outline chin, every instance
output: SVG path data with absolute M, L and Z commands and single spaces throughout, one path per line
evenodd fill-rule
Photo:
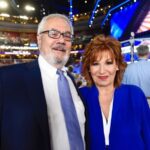
M 111 85 L 107 83 L 106 83 L 102 84 L 98 84 L 99 87 L 107 87 Z

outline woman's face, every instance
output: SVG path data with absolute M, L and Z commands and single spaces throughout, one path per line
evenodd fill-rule
M 115 60 L 113 59 L 112 58 L 109 52 L 103 52 L 103 53 L 99 55 L 95 61 L 90 66 L 90 72 L 93 80 L 96 85 L 96 86 L 101 87 L 110 87 L 114 86 L 114 81 L 116 74 L 117 69 L 118 71 L 118 67 Z

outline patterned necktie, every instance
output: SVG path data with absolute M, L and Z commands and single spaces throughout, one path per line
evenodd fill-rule
M 59 75 L 58 82 L 58 88 L 61 104 L 62 109 L 64 114 L 65 122 L 67 130 L 68 138 L 69 140 L 70 150 L 84 150 L 84 147 L 82 138 L 79 124 L 75 108 L 72 98 L 68 82 L 66 78 L 61 70 L 57 70 L 57 74 Z

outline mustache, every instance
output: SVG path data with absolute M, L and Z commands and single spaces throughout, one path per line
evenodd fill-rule
M 66 45 L 61 44 L 57 44 L 57 45 L 52 48 L 55 49 L 63 51 L 66 51 L 65 46 Z

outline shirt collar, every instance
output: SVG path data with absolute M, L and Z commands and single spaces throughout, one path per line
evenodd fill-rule
M 143 58 L 139 58 L 139 61 L 147 61 L 149 59 Z
M 57 68 L 56 68 L 48 63 L 42 55 L 39 55 L 38 59 L 39 65 L 41 70 L 48 74 L 48 75 L 52 77 L 56 75 Z M 63 67 L 61 70 L 66 73 L 67 69 L 66 67 Z

